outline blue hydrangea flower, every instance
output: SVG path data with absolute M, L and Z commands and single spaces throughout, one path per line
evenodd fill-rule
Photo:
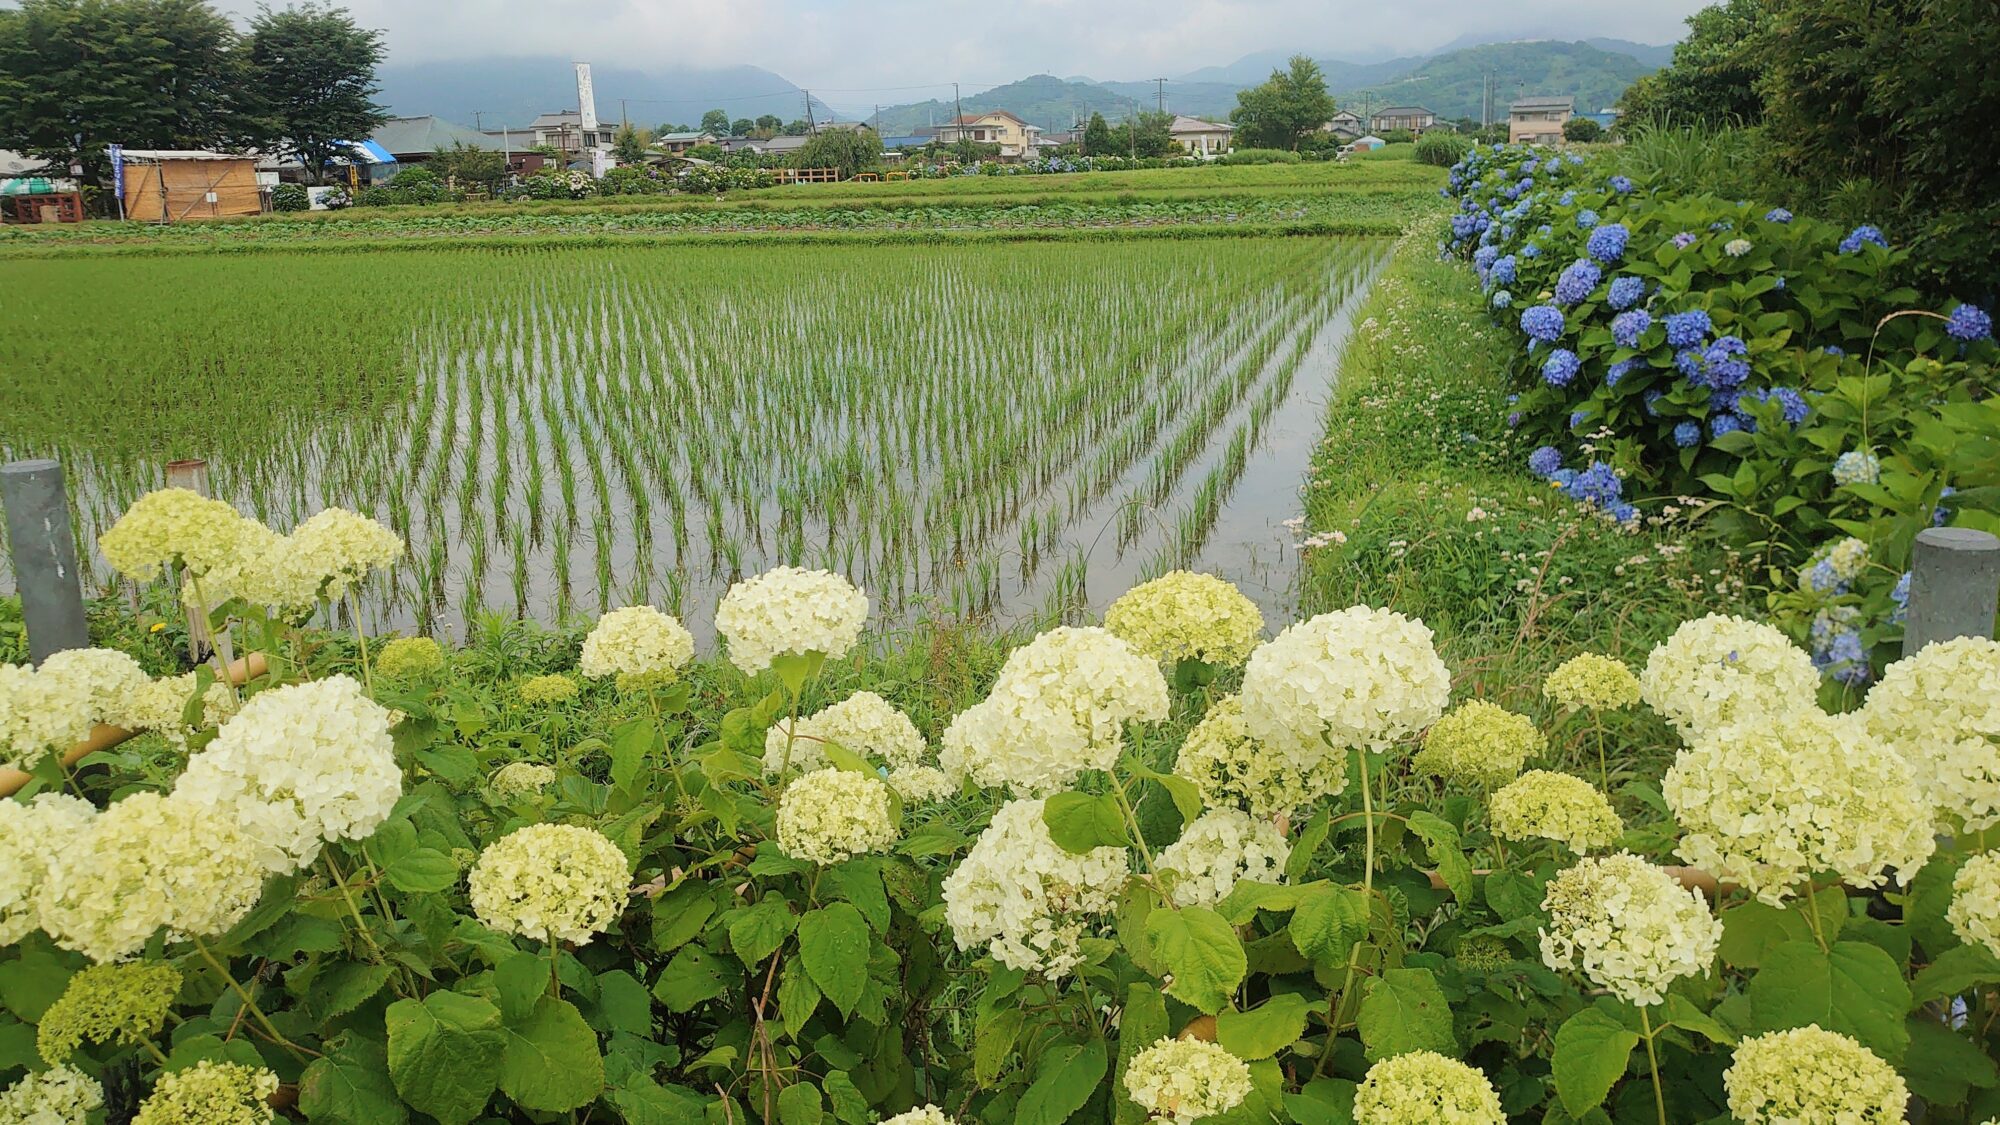
M 1710 224 L 1708 229 L 1713 232 L 1724 232 L 1732 230 L 1735 227 L 1733 221 L 1727 220 L 1718 220 Z
M 1504 309 L 1512 306 L 1513 296 L 1509 290 L 1502 289 L 1497 291 L 1492 295 L 1491 304 L 1494 309 Z
M 1706 353 L 1700 348 L 1684 348 L 1675 353 L 1675 366 L 1684 378 L 1693 385 L 1706 385 Z
M 1623 501 L 1612 504 L 1606 511 L 1619 524 L 1635 524 L 1639 515 L 1636 505 Z
M 1631 309 L 1621 313 L 1613 319 L 1611 329 L 1615 343 L 1622 348 L 1636 348 L 1641 337 L 1652 325 L 1652 316 L 1643 309 Z
M 1838 357 L 1844 356 L 1846 354 L 1843 348 L 1836 345 L 1826 345 L 1821 349 L 1825 354 Z
M 1794 427 L 1802 424 L 1810 414 L 1810 406 L 1804 397 L 1796 390 L 1787 387 L 1773 388 L 1768 395 L 1770 400 L 1778 403 L 1783 420 Z
M 1473 262 L 1476 270 L 1483 274 L 1487 272 L 1500 254 L 1499 248 L 1488 245 L 1480 248 L 1474 253 Z
M 1775 277 L 1774 285 L 1774 289 L 1778 291 L 1785 291 L 1788 287 L 1787 278 L 1782 275 Z
M 1952 338 L 1965 342 L 1972 342 L 1992 337 L 1992 318 L 1984 309 L 1968 304 L 1960 304 L 1952 310 L 1946 323 L 1946 331 Z
M 1574 499 L 1607 508 L 1621 499 L 1622 481 L 1612 467 L 1602 461 L 1593 461 L 1588 468 L 1574 476 L 1565 486 L 1565 492 Z
M 1572 205 L 1575 199 L 1575 195 L 1574 191 L 1566 191 L 1558 198 L 1558 205 L 1565 207 Z
M 1690 448 L 1699 444 L 1702 438 L 1702 429 L 1699 423 L 1689 420 L 1676 424 L 1673 433 L 1673 438 L 1675 445 L 1681 448 Z
M 1587 230 L 1596 227 L 1599 222 L 1598 213 L 1593 210 L 1585 209 L 1576 215 L 1575 221 L 1578 228 Z
M 1581 361 L 1576 353 L 1566 348 L 1558 348 L 1551 352 L 1542 367 L 1542 377 L 1550 386 L 1563 387 L 1569 385 L 1580 371 Z
M 1892 612 L 1891 621 L 1900 624 L 1906 620 L 1913 572 L 1906 571 L 1899 578 L 1890 595 L 1898 608 Z
M 1713 416 L 1710 420 L 1710 430 L 1713 436 L 1720 437 L 1726 434 L 1739 431 L 1742 427 L 1740 419 L 1734 413 L 1724 413 Z
M 1544 237 L 1549 237 L 1552 233 L 1552 228 L 1549 224 L 1544 224 L 1538 228 L 1538 233 Z
M 1559 450 L 1551 446 L 1545 445 L 1539 447 L 1530 454 L 1527 461 L 1528 469 L 1537 476 L 1548 477 L 1560 470 L 1562 466 L 1562 456 Z
M 1612 175 L 1608 181 L 1608 186 L 1617 194 L 1629 194 L 1634 188 L 1633 180 L 1623 175 Z
M 1518 277 L 1518 267 L 1516 258 L 1512 255 L 1505 255 L 1494 260 L 1488 275 L 1495 284 L 1505 285 L 1513 283 Z
M 1570 429 L 1574 430 L 1583 424 L 1589 417 L 1589 411 L 1580 409 L 1570 415 L 1568 424 Z
M 1882 231 L 1876 226 L 1865 224 L 1857 227 L 1847 235 L 1839 245 L 1839 253 L 1846 254 L 1858 252 L 1864 244 L 1872 244 L 1886 249 L 1888 244 Z
M 1517 411 L 1508 414 L 1506 420 L 1506 424 L 1509 429 L 1518 428 L 1522 420 L 1523 416 L 1521 412 Z
M 1627 275 L 1614 278 L 1610 285 L 1607 296 L 1607 303 L 1614 309 L 1627 309 L 1643 298 L 1645 291 L 1645 283 L 1642 278 Z
M 1943 501 L 1955 495 L 1957 490 L 1953 486 L 1947 485 L 1941 491 L 1939 504 L 1934 507 L 1932 521 L 1932 527 L 1943 527 L 1951 520 L 1951 512 L 1949 508 Z
M 1545 342 L 1553 342 L 1561 336 L 1565 326 L 1564 314 L 1558 306 L 1545 304 L 1531 307 L 1523 311 L 1520 318 L 1520 329 L 1533 339 Z
M 1639 357 L 1632 357 L 1613 364 L 1606 370 L 1605 383 L 1607 387 L 1615 387 L 1627 373 L 1644 365 L 1644 360 Z
M 1664 320 L 1667 343 L 1676 348 L 1691 348 L 1701 344 L 1713 325 L 1709 316 L 1703 309 L 1667 315 Z
M 1783 208 L 1774 208 L 1765 215 L 1765 221 L 1777 223 L 1788 223 L 1792 221 L 1794 214 Z
M 1658 417 L 1659 413 L 1657 405 L 1660 399 L 1664 397 L 1664 392 L 1659 390 L 1646 390 L 1642 397 L 1644 410 L 1649 416 Z
M 1697 242 L 1697 236 L 1691 232 L 1684 231 L 1675 235 L 1672 240 L 1672 244 L 1678 249 L 1685 249 Z
M 1551 473 L 1547 474 L 1547 479 L 1564 489 L 1568 489 L 1578 476 L 1578 472 L 1574 469 L 1560 468 Z
M 1532 260 L 1540 257 L 1541 253 L 1540 247 L 1533 243 L 1529 243 L 1524 246 L 1520 252 L 1521 257 Z
M 1596 227 L 1587 239 L 1586 248 L 1588 254 L 1597 261 L 1609 264 L 1616 262 L 1624 255 L 1629 239 L 1629 230 L 1622 224 L 1612 223 Z
M 1555 300 L 1562 305 L 1574 305 L 1586 299 L 1601 279 L 1602 271 L 1595 263 L 1580 257 L 1562 271 L 1553 290 Z

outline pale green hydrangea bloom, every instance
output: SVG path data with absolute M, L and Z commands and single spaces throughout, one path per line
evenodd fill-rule
M 763 765 L 766 773 L 774 776 L 786 767 L 800 771 L 816 769 L 826 764 L 825 743 L 833 742 L 860 756 L 878 759 L 892 770 L 924 765 L 926 743 L 909 717 L 874 692 L 862 691 L 798 721 L 797 737 L 788 738 L 789 721 L 782 719 L 767 731 Z
M 1354 1118 L 1359 1125 L 1507 1125 L 1497 1094 L 1487 1077 L 1476 1068 L 1431 1051 L 1419 1050 L 1387 1058 L 1372 1065 L 1355 1093 Z
M 1584 858 L 1549 881 L 1543 906 L 1550 914 L 1550 925 L 1539 933 L 1543 962 L 1554 970 L 1578 970 L 1595 985 L 1638 1007 L 1663 1003 L 1666 988 L 1676 979 L 1706 973 L 1714 962 L 1723 929 L 1699 891 L 1684 888 L 1670 873 L 1626 852 L 1608 856 Z
M 1166 879 L 1172 901 L 1181 906 L 1213 906 L 1228 895 L 1239 881 L 1275 884 L 1283 882 L 1283 871 L 1292 849 L 1274 825 L 1231 808 L 1208 811 L 1186 826 L 1178 840 L 1160 851 L 1155 860 L 1155 871 Z
M 855 856 L 885 850 L 899 838 L 888 785 L 876 777 L 827 767 L 804 775 L 787 786 L 780 798 L 776 816 L 776 833 L 780 850 L 792 858 L 823 865 L 837 864 Z
M 0 797 L 0 946 L 15 944 L 40 925 L 36 897 L 51 862 L 69 848 L 73 840 L 88 828 L 98 811 L 87 800 L 66 794 L 42 792 L 26 803 Z
M 1638 679 L 1624 662 L 1602 654 L 1583 653 L 1566 661 L 1549 674 L 1543 685 L 1543 696 L 1568 710 L 1620 710 L 1640 703 L 1641 691 Z
M 1215 665 L 1234 666 L 1242 663 L 1256 646 L 1265 624 L 1257 606 L 1231 583 L 1211 575 L 1179 570 L 1132 588 L 1112 603 L 1105 615 L 1105 626 L 1145 655 L 1170 663 L 1192 659 Z
M 1606 797 L 1592 783 L 1568 774 L 1533 769 L 1494 793 L 1488 803 L 1493 835 L 1509 842 L 1545 839 L 1558 842 L 1580 855 L 1610 846 L 1623 837 L 1624 824 Z
M 1293 813 L 1344 787 L 1346 761 L 1343 755 L 1329 755 L 1313 760 L 1307 769 L 1251 738 L 1245 728 L 1240 696 L 1230 695 L 1217 700 L 1181 743 L 1173 772 L 1194 783 L 1206 808 L 1238 808 L 1262 820 Z
M 1242 1104 L 1254 1089 L 1248 1064 L 1217 1044 L 1197 1039 L 1163 1038 L 1133 1055 L 1125 1074 L 1125 1088 L 1132 1101 L 1146 1111 L 1151 1119 L 1184 1125 L 1224 1114 Z
M 1312 770 L 1323 759 L 1355 748 L 1379 751 L 1434 722 L 1448 705 L 1451 676 L 1435 650 L 1432 632 L 1419 621 L 1391 611 L 1360 606 L 1321 615 L 1288 628 L 1250 655 L 1240 692 L 1247 734 L 1289 758 L 1301 769 Z
M 437 641 L 427 637 L 398 637 L 384 645 L 375 659 L 374 671 L 387 677 L 402 680 L 421 680 L 438 674 L 446 666 L 446 654 Z
M 616 676 L 620 690 L 635 690 L 672 682 L 693 658 L 693 637 L 677 619 L 650 606 L 632 606 L 604 613 L 583 643 L 579 663 L 581 674 L 594 679 Z
M 66 1065 L 58 1065 L 44 1072 L 27 1074 L 0 1095 L 0 1125 L 87 1125 L 93 1112 L 104 1106 L 103 1089 L 97 1081 L 81 1071 Z
M 618 921 L 629 894 L 630 868 L 624 853 L 608 837 L 589 827 L 539 823 L 518 829 L 483 850 L 467 878 L 471 905 L 481 922 L 496 931 L 547 941 L 583 945 Z
M 1810 656 L 1780 631 L 1768 625 L 1733 616 L 1715 614 L 1680 625 L 1668 640 L 1653 649 L 1640 676 L 1641 697 L 1686 737 L 1695 737 L 1735 721 L 1818 710 L 1815 702 L 1820 678 Z
M 517 690 L 522 702 L 530 706 L 547 706 L 571 701 L 577 698 L 579 689 L 575 681 L 568 676 L 560 674 L 546 674 L 529 678 L 521 682 Z
M 556 769 L 544 764 L 521 761 L 515 761 L 501 767 L 494 775 L 489 785 L 494 795 L 504 800 L 535 795 L 543 791 L 557 779 Z
M 138 961 L 87 966 L 69 980 L 62 995 L 47 1009 L 36 1028 L 39 1055 L 50 1064 L 64 1064 L 83 1043 L 137 1045 L 151 1040 L 159 1033 L 182 982 L 180 972 L 164 962 Z
M 1794 1125 L 1805 1122 L 1826 1122 L 1844 1125 L 1893 1125 L 1904 1121 L 1909 1094 L 1905 1083 L 1893 1067 L 1854 1039 L 1813 1025 L 1762 1034 L 1740 1042 L 1723 1079 L 1730 1113 L 1743 1125 Z
M 1094 922 L 1114 908 L 1129 871 L 1127 851 L 1114 847 L 1099 847 L 1078 856 L 1060 848 L 1052 839 L 1043 819 L 1042 800 L 1013 800 L 999 808 L 966 857 L 943 881 L 945 916 L 961 951 L 985 946 L 1002 965 L 1025 971 L 1039 971 L 1051 979 L 1066 977 L 1083 959 L 1079 944 Z
M 1422 747 L 1412 763 L 1417 770 L 1464 784 L 1485 787 L 1501 785 L 1518 775 L 1528 759 L 1546 750 L 1546 740 L 1531 719 L 1482 700 L 1467 701 L 1443 716 L 1428 729 Z
M 203 1059 L 191 1067 L 160 1074 L 153 1093 L 141 1105 L 132 1125 L 268 1125 L 276 1118 L 267 1100 L 278 1091 L 279 1081 L 269 1069 Z
M 2000 642 L 1985 638 L 1965 637 L 1926 645 L 1921 651 L 1889 665 L 1859 713 L 1869 734 L 1893 747 L 1911 767 L 1925 799 L 1938 814 L 1940 830 L 1978 832 L 2000 823 Z
M 869 612 L 869 599 L 849 581 L 828 571 L 782 566 L 734 585 L 724 594 L 715 617 L 716 630 L 726 642 L 729 660 L 745 673 L 753 676 L 769 667 L 776 656 L 818 653 L 828 658 L 844 657 L 858 639 Z
M 2000 852 L 1988 852 L 1973 857 L 1964 864 L 1953 880 L 1953 897 L 1946 916 L 1955 932 L 1967 944 L 1981 946 L 2000 958 Z

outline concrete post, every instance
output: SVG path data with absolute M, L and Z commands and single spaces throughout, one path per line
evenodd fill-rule
M 188 489 L 204 497 L 211 496 L 208 463 L 203 459 L 183 459 L 168 462 L 165 467 L 166 484 L 170 488 Z M 194 663 L 200 663 L 211 642 L 208 629 L 202 615 L 189 608 L 185 611 L 189 660 Z
M 1903 653 L 1912 655 L 1931 643 L 1965 636 L 1992 637 L 1996 613 L 2000 611 L 2000 538 L 1983 531 L 1965 528 L 1931 528 L 1919 532 L 1914 545 L 1911 584 Z
M 37 664 L 54 652 L 89 646 L 88 628 L 82 599 L 80 577 L 62 468 L 58 460 L 36 459 L 0 465 L 0 505 L 4 505 L 14 574 L 21 601 L 32 661 Z

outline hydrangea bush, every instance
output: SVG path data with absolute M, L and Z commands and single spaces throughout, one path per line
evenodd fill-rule
M 1957 640 L 1892 664 L 1861 709 L 1829 715 L 1814 701 L 1812 657 L 1767 625 L 1720 616 L 1687 623 L 1634 670 L 1589 653 L 1495 701 L 1471 697 L 1421 620 L 1362 605 L 1291 624 L 1270 638 L 1218 580 L 1178 578 L 1127 600 L 1117 628 L 1055 627 L 973 674 L 951 712 L 914 705 L 908 684 L 835 689 L 864 664 L 866 595 L 830 573 L 789 570 L 749 580 L 730 594 L 724 657 L 695 658 L 681 623 L 653 609 L 612 611 L 534 678 L 469 674 L 473 653 L 360 644 L 315 666 L 278 659 L 246 682 L 137 675 L 111 652 L 7 671 L 9 751 L 32 770 L 0 821 L 0 1122 L 711 1122 L 968 1123 L 1321 1122 L 1900 1121 L 1919 1097 L 1931 1120 L 1957 1125 L 2000 1115 L 2000 850 L 1995 850 L 1998 642 Z M 1617 794 L 1567 771 L 1583 747 L 1550 739 L 1574 711 L 1618 711 L 1621 765 L 1658 738 L 1676 758 L 1663 777 L 1623 771 Z M 64 742 L 156 692 L 183 697 L 180 720 L 77 768 Z M 329 638 L 236 601 L 216 623 L 281 651 L 329 651 Z M 187 559 L 171 525 L 141 555 Z M 398 674 L 367 675 L 367 652 L 397 652 Z M 241 705 L 207 707 L 215 686 Z
M 1445 194 L 1457 204 L 1442 251 L 1472 262 L 1497 325 L 1518 338 L 1509 421 L 1530 453 L 1527 466 L 1575 499 L 1621 520 L 1636 519 L 1646 497 L 1701 496 L 1718 504 L 1711 523 L 1799 577 L 1783 580 L 1775 606 L 1788 631 L 1808 643 L 1821 674 L 1848 687 L 1861 687 L 1896 654 L 1912 539 L 1923 528 L 1946 523 L 2000 532 L 2000 397 L 1995 397 L 1997 351 L 1987 309 L 1906 288 L 1907 253 L 1873 225 L 1849 230 L 1745 201 L 1693 196 L 1607 172 L 1606 163 L 1538 146 L 1477 147 L 1451 170 Z M 1826 566 L 1832 548 L 1850 539 L 1866 553 L 1847 555 Z

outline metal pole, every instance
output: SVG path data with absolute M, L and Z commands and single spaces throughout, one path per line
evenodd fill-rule
M 0 466 L 0 503 L 4 503 L 12 559 L 32 661 L 37 664 L 53 653 L 90 645 L 62 464 L 49 458 L 15 462 Z
M 1912 575 L 1903 653 L 1914 654 L 1930 643 L 1967 636 L 1991 638 L 2000 603 L 2000 538 L 1983 531 L 1967 528 L 1931 528 L 1917 533 L 1913 554 Z

